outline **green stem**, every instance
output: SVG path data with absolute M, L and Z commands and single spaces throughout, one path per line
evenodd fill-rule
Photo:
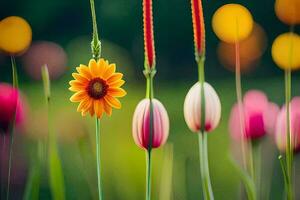
M 16 99 L 16 109 L 14 115 L 14 119 L 11 125 L 10 137 L 9 154 L 8 172 L 7 185 L 7 189 L 6 198 L 7 200 L 9 199 L 10 191 L 11 170 L 12 164 L 13 149 L 14 137 L 14 132 L 16 116 L 18 101 L 19 101 L 17 96 Z M 15 57 L 11 55 L 12 74 L 13 80 L 13 87 L 17 89 L 18 89 L 18 76 L 16 64 Z
M 151 170 L 152 172 L 151 167 L 152 169 L 151 162 L 151 150 L 147 150 L 149 151 L 146 151 L 146 166 L 147 164 L 146 172 L 147 176 L 146 177 L 146 200 L 151 200 Z
M 154 97 L 153 86 L 153 79 L 155 74 L 155 70 L 147 70 L 151 68 L 146 68 L 144 72 L 146 79 L 146 98 L 149 98 L 150 102 L 150 129 L 149 142 L 148 147 L 146 153 L 146 166 L 147 164 L 146 172 L 147 176 L 146 177 L 146 200 L 151 200 L 151 156 L 153 137 L 154 126 L 153 123 L 153 103 L 152 101 Z
M 254 177 L 254 181 L 256 188 L 256 190 L 257 198 L 260 199 L 261 183 L 261 146 L 260 141 L 252 141 L 252 150 L 253 158 Z
M 293 150 L 291 134 L 290 114 L 290 110 L 291 92 L 291 71 L 290 69 L 286 69 L 285 72 L 285 92 L 286 112 L 286 160 L 286 164 L 287 182 L 287 186 L 286 190 L 287 194 L 287 198 L 290 200 L 290 199 L 294 199 L 293 194 L 293 185 L 292 181 L 293 177 L 292 167 L 293 161 Z
M 207 135 L 206 133 L 201 131 L 198 135 L 199 142 L 199 146 L 200 164 L 200 168 L 202 184 L 203 194 L 204 192 L 204 198 L 207 200 L 213 200 L 214 198 L 213 192 L 212 190 L 210 177 L 209 172 L 209 168 L 207 148 Z
M 153 77 L 154 79 L 153 75 L 149 74 L 150 75 L 146 76 L 146 98 L 152 99 L 154 98 L 153 85 Z
M 6 198 L 8 200 L 9 198 L 10 192 L 10 188 L 11 172 L 12 162 L 13 150 L 14 136 L 13 131 L 14 133 L 14 128 L 12 128 L 12 131 L 10 135 L 9 153 L 9 157 L 8 170 L 7 187 L 7 191 Z
M 102 196 L 101 179 L 101 159 L 100 155 L 101 157 L 100 149 L 101 151 L 100 146 L 100 119 L 96 117 L 96 122 L 95 120 L 96 126 L 96 152 L 97 160 L 96 158 L 97 162 L 97 176 L 98 190 L 98 194 L 99 200 L 102 200 Z
M 196 59 L 198 64 L 198 76 L 200 85 L 201 107 L 201 118 L 200 116 L 201 122 L 201 129 L 199 135 L 198 133 L 199 141 L 199 148 L 200 164 L 200 168 L 202 184 L 203 193 L 206 200 L 210 200 L 214 199 L 211 183 L 209 172 L 208 156 L 207 147 L 207 135 L 205 132 L 205 117 L 206 119 L 205 112 L 205 93 L 204 89 L 205 77 L 205 72 L 204 68 L 205 56 L 203 55 Z
M 91 44 L 91 48 L 93 56 L 93 57 L 96 61 L 100 58 L 101 54 L 101 43 L 99 39 L 97 25 L 96 17 L 95 8 L 94 0 L 90 0 L 90 4 L 92 17 L 93 25 L 93 36 Z
M 15 57 L 13 56 L 11 56 L 12 71 L 13 81 L 13 87 L 17 88 L 19 87 L 18 82 L 18 76 L 16 64 Z

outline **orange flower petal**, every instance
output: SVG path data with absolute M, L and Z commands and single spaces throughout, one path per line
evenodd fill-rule
M 80 91 L 78 92 L 77 92 L 73 95 L 72 96 L 70 99 L 71 102 L 79 102 L 85 98 L 86 97 L 87 97 L 86 91 Z
M 87 79 L 81 75 L 77 73 L 72 73 L 72 75 L 75 79 L 79 81 L 79 82 L 86 83 L 88 82 L 88 79 Z
M 93 104 L 94 106 L 94 102 L 92 99 L 91 104 L 92 105 L 89 110 L 91 116 L 93 117 L 95 113 L 94 108 Z
M 121 88 L 109 88 L 108 91 L 108 95 L 115 97 L 123 97 L 127 94 L 125 90 Z
M 72 86 L 68 88 L 70 91 L 77 92 L 85 89 L 84 88 L 83 86 Z
M 94 107 L 95 113 L 98 118 L 101 118 L 103 113 L 103 103 L 99 100 L 95 100 L 94 103 Z
M 109 84 L 122 79 L 123 75 L 122 73 L 115 73 L 110 77 L 108 78 L 110 79 L 107 79 L 108 84 Z
M 117 109 L 120 109 L 121 108 L 121 104 L 119 100 L 111 96 L 107 95 L 104 97 L 104 98 L 107 103 L 111 106 Z
M 106 71 L 107 71 L 109 65 L 108 62 L 107 63 L 104 59 L 100 59 L 97 64 L 100 69 L 100 74 L 99 75 L 102 79 L 102 77 L 105 72 Z
M 115 64 L 111 64 L 102 76 L 103 79 L 105 80 L 112 76 L 116 69 L 116 65 Z
M 111 87 L 120 87 L 126 82 L 123 80 L 119 80 L 114 82 L 113 82 L 108 85 Z
M 92 79 L 92 77 L 89 67 L 88 67 L 84 65 L 79 65 L 81 66 L 76 68 L 76 69 L 79 73 L 80 74 L 84 77 L 88 79 L 88 80 Z
M 80 102 L 77 108 L 78 113 L 79 112 L 83 110 L 87 110 L 85 109 L 87 106 L 88 102 L 88 98 L 86 98 Z
M 83 83 L 76 80 L 73 80 L 68 83 L 72 86 L 79 87 L 85 87 L 86 85 L 86 83 Z
M 112 112 L 112 108 L 104 99 L 103 103 L 104 107 L 104 110 L 108 116 L 111 116 Z
M 89 68 L 91 73 L 93 77 L 99 77 L 101 72 L 100 68 L 97 63 L 94 59 L 91 59 L 89 63 Z

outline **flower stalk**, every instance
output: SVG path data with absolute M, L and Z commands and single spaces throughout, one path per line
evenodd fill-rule
M 286 112 L 286 160 L 286 169 L 287 183 L 286 187 L 287 197 L 288 200 L 294 199 L 293 194 L 293 167 L 293 146 L 291 132 L 291 119 L 290 112 L 291 106 L 290 108 L 291 94 L 291 69 L 286 69 L 285 72 L 285 92 Z
M 61 162 L 58 151 L 57 146 L 56 139 L 56 135 L 54 131 L 52 129 L 52 125 L 51 108 L 50 110 L 51 102 L 51 85 L 47 65 L 42 66 L 42 77 L 44 89 L 45 102 L 46 106 L 46 110 L 48 117 L 48 164 L 50 186 L 53 200 L 54 199 L 58 199 L 63 200 L 65 199 L 65 194 L 64 177 Z
M 7 189 L 6 198 L 8 200 L 9 199 L 10 191 L 11 170 L 12 164 L 13 150 L 14 138 L 14 134 L 17 108 L 18 102 L 18 98 L 16 98 L 16 108 L 14 116 L 14 120 L 12 122 L 10 130 L 9 154 L 8 169 L 7 185 Z M 18 81 L 18 76 L 16 64 L 15 57 L 13 56 L 11 56 L 12 75 L 13 79 L 13 87 L 17 89 L 18 89 L 19 86 Z
M 249 142 L 245 140 L 245 126 L 243 122 L 245 121 L 244 117 L 244 113 L 242 95 L 241 77 L 240 54 L 239 42 L 237 40 L 235 43 L 235 56 L 236 68 L 235 72 L 236 92 L 238 107 L 238 109 L 240 121 L 241 138 L 241 145 L 243 162 L 244 168 L 248 171 L 253 182 L 255 178 L 254 167 L 252 151 L 252 147 L 250 143 L 249 145 Z M 250 191 L 255 193 L 250 195 L 256 197 L 256 191 L 254 187 L 254 189 Z M 238 34 L 238 29 L 237 32 Z
M 93 35 L 91 45 L 92 55 L 96 62 L 100 59 L 101 55 L 101 43 L 99 39 L 98 33 L 97 22 L 96 18 L 95 5 L 94 0 L 90 0 L 90 4 L 92 17 L 93 25 Z M 96 151 L 97 171 L 97 180 L 98 196 L 99 200 L 102 200 L 102 196 L 101 177 L 101 157 L 100 132 L 100 119 L 97 115 L 95 118 L 96 136 Z
M 102 196 L 101 179 L 101 157 L 100 138 L 100 120 L 97 116 L 95 119 L 96 129 L 96 148 L 97 164 L 97 174 L 98 190 L 98 194 L 99 200 L 102 200 Z
M 205 133 L 205 120 L 206 116 L 205 111 L 206 106 L 205 105 L 205 93 L 204 89 L 205 75 L 204 62 L 205 64 L 205 27 L 203 14 L 202 1 L 200 0 L 191 0 L 192 13 L 193 27 L 194 38 L 195 54 L 195 59 L 198 65 L 198 80 L 200 84 L 201 93 L 200 91 L 201 99 L 201 120 L 200 124 L 202 125 L 199 134 L 198 133 L 199 145 L 200 166 L 203 194 L 206 200 L 210 200 L 214 199 L 209 172 L 208 156 L 207 147 L 207 133 Z
M 144 74 L 146 78 L 146 98 L 150 98 L 150 116 L 149 120 L 150 120 L 149 126 L 150 130 L 148 147 L 146 153 L 146 166 L 147 164 L 146 171 L 146 195 L 145 200 L 151 200 L 151 176 L 152 172 L 151 167 L 152 169 L 151 157 L 153 138 L 154 129 L 153 120 L 153 101 L 154 96 L 153 87 L 153 83 L 154 77 L 156 73 L 155 66 L 156 63 L 155 58 L 154 32 L 153 27 L 153 19 L 152 4 L 152 0 L 143 0 L 143 9 L 144 43 L 144 47 L 145 57 L 144 68 L 145 66 Z

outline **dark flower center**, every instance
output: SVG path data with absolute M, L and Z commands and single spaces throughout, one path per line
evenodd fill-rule
M 91 80 L 90 81 L 86 89 L 89 96 L 95 99 L 100 99 L 106 95 L 107 94 L 107 90 L 109 86 L 105 83 L 107 82 L 100 78 L 95 78 Z

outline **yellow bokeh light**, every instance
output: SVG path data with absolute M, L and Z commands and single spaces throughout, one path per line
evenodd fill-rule
M 24 52 L 29 46 L 31 42 L 32 36 L 32 31 L 30 25 L 23 18 L 15 16 L 11 16 L 6 18 L 1 21 L 0 22 L 0 49 L 5 52 L 12 54 L 18 54 Z
M 300 0 L 276 0 L 275 5 L 275 12 L 278 18 L 283 22 L 289 25 L 300 24 Z
M 237 4 L 226 4 L 218 9 L 214 14 L 212 21 L 212 26 L 215 33 L 219 38 L 221 40 L 228 43 L 234 43 L 242 40 L 248 37 L 252 30 L 253 26 L 253 19 L 251 14 L 248 10 L 248 9 L 241 5 Z
M 284 69 L 288 69 L 295 70 L 300 68 L 300 36 L 294 33 L 285 33 L 278 36 L 273 43 L 272 48 L 272 56 L 274 61 L 280 68 Z

